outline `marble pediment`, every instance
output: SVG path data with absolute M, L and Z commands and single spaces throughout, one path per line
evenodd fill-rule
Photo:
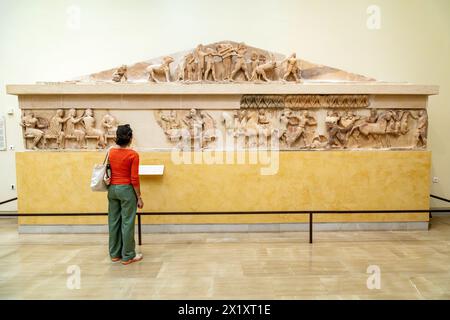
M 170 82 L 183 83 L 206 83 L 210 82 L 227 83 L 226 69 L 224 56 L 220 51 L 220 46 L 229 46 L 234 53 L 231 57 L 228 73 L 232 73 L 239 61 L 238 54 L 243 53 L 243 58 L 246 66 L 237 70 L 233 80 L 237 82 L 246 82 L 245 72 L 246 68 L 250 78 L 256 66 L 276 62 L 275 68 L 267 68 L 266 75 L 269 81 L 265 81 L 259 77 L 248 82 L 262 82 L 282 81 L 288 67 L 284 59 L 288 58 L 292 53 L 283 54 L 255 47 L 242 43 L 231 41 L 222 41 L 203 45 L 202 50 L 208 54 L 214 55 L 213 61 L 216 79 L 209 73 L 205 79 L 205 70 L 199 71 L 199 59 L 205 59 L 198 54 L 198 46 L 190 49 L 166 55 L 127 65 L 126 75 L 128 83 L 149 82 L 149 67 L 164 64 L 164 60 L 169 57 L 174 60 L 168 64 Z M 299 52 L 296 56 L 299 77 L 302 82 L 372 82 L 377 80 L 372 78 L 304 60 Z M 72 79 L 76 82 L 113 82 L 114 76 L 120 66 Z M 194 74 L 191 79 L 187 78 L 186 62 L 191 56 L 194 67 Z M 164 72 L 155 72 L 156 81 L 166 82 Z M 287 81 L 294 80 L 292 76 L 287 78 Z

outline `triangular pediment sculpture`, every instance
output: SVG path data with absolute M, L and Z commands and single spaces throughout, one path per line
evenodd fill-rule
M 374 79 L 327 66 L 316 64 L 302 59 L 294 53 L 287 56 L 282 54 L 250 46 L 246 44 L 230 41 L 223 41 L 204 45 L 199 45 L 192 49 L 140 62 L 130 65 L 106 70 L 77 78 L 75 82 L 147 82 L 156 83 L 160 82 L 189 83 L 205 83 L 214 82 L 218 83 L 243 82 L 265 83 L 274 82 L 364 82 L 376 81 Z

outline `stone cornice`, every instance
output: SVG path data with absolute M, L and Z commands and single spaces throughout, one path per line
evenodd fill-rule
M 352 94 L 395 95 L 435 95 L 439 93 L 439 86 L 431 85 L 421 85 L 405 83 L 370 82 L 333 82 L 321 83 L 317 82 L 300 84 L 294 83 L 278 83 L 259 84 L 251 83 L 203 83 L 199 84 L 161 83 L 157 84 L 141 83 L 65 83 L 31 84 L 6 85 L 6 93 L 14 95 L 219 95 L 254 94 Z

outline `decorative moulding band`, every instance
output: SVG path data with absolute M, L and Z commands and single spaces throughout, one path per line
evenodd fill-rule
M 419 85 L 403 83 L 383 83 L 379 82 L 361 83 L 352 83 L 348 82 L 346 83 L 276 83 L 264 84 L 242 83 L 220 84 L 187 84 L 165 83 L 154 84 L 142 83 L 98 83 L 80 84 L 72 83 L 38 84 L 7 85 L 7 93 L 15 95 L 67 95 L 90 94 L 95 95 L 99 94 L 128 95 L 201 95 L 206 94 L 210 95 L 247 94 L 387 94 L 410 95 L 435 95 L 439 93 L 439 87 L 431 85 Z
M 368 95 L 243 95 L 241 99 L 241 108 L 365 108 L 369 107 L 370 103 Z

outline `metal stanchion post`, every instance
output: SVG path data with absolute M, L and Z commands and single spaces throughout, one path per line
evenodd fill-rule
M 142 245 L 142 238 L 141 221 L 141 216 L 139 212 L 137 212 L 138 218 L 138 244 L 141 245 Z

